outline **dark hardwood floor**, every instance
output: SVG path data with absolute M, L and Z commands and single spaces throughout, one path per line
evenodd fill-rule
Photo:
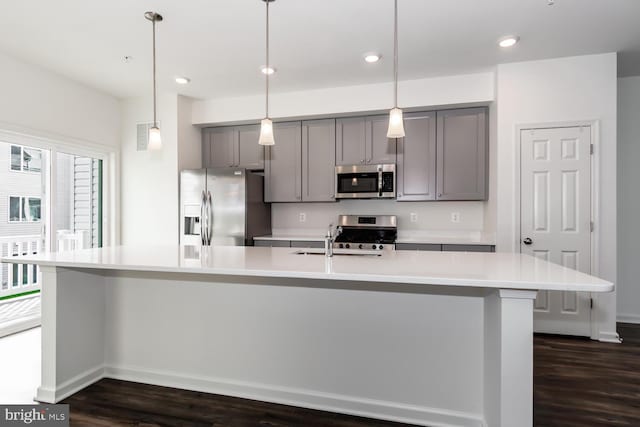
M 534 339 L 534 426 L 550 427 L 640 426 L 640 325 L 619 324 L 619 331 L 625 342 L 619 345 L 599 343 L 585 339 L 538 335 Z M 376 427 L 400 427 L 400 424 L 228 397 L 108 379 L 104 379 L 63 401 L 71 405 L 71 426 L 165 426 L 169 427 L 188 426 L 244 427 L 257 426 L 267 427 L 330 426 L 353 427 L 365 426 Z

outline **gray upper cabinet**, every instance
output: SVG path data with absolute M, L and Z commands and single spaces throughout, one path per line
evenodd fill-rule
M 396 139 L 388 139 L 386 135 L 388 123 L 388 116 L 376 116 L 336 119 L 336 165 L 396 163 Z
M 302 140 L 301 122 L 274 123 L 274 133 L 275 145 L 266 147 L 265 176 L 265 202 L 295 202 L 302 201 L 301 156 Z
M 366 146 L 366 158 L 365 162 L 369 164 L 391 164 L 396 163 L 396 139 L 390 139 L 386 137 L 388 128 L 389 115 L 383 115 L 381 116 L 373 116 L 367 117 L 367 124 L 368 140 Z
M 485 200 L 487 195 L 487 180 L 486 176 L 488 155 L 487 156 L 488 140 L 487 108 L 471 108 L 467 109 L 437 111 L 437 179 L 436 200 Z
M 230 167 L 234 166 L 235 159 L 234 155 L 236 132 L 234 127 L 221 127 L 219 128 L 211 128 L 203 130 L 203 161 L 204 167 Z
M 241 126 L 213 128 L 203 129 L 203 158 L 205 167 L 238 167 L 250 169 L 264 169 L 264 148 L 258 144 L 259 126 L 253 125 Z
M 358 117 L 356 118 L 336 119 L 336 165 L 344 165 L 365 164 L 366 152 L 367 128 L 365 117 Z
M 302 200 L 317 202 L 335 201 L 334 193 L 335 189 L 336 133 L 336 124 L 335 119 L 302 121 Z
M 404 115 L 405 137 L 397 140 L 397 201 L 419 201 L 436 200 L 436 112 L 425 112 L 423 113 L 410 113 Z
M 258 144 L 260 129 L 260 125 L 249 125 L 236 127 L 238 134 L 238 148 L 237 167 L 249 169 L 264 169 L 264 147 Z

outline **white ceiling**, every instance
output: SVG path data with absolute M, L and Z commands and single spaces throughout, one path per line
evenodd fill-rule
M 265 79 L 258 69 L 264 62 L 264 3 L 259 0 L 42 0 L 2 0 L 0 19 L 0 50 L 119 97 L 150 94 L 151 74 L 151 24 L 142 17 L 146 10 L 156 10 L 166 19 L 158 25 L 158 69 L 160 90 L 175 90 L 186 95 L 203 98 L 261 93 Z M 491 69 L 496 63 L 615 51 L 621 52 L 619 75 L 640 75 L 640 0 L 555 0 L 555 5 L 547 6 L 548 0 L 399 0 L 400 79 L 467 73 Z M 270 5 L 272 62 L 278 71 L 271 81 L 274 92 L 386 81 L 392 76 L 392 0 L 278 0 Z M 496 40 L 506 34 L 518 34 L 522 41 L 512 50 L 498 49 Z M 378 50 L 383 56 L 382 61 L 372 65 L 364 64 L 362 53 Z M 177 86 L 172 79 L 177 75 L 184 75 L 193 79 L 189 86 Z M 123 61 L 125 54 L 134 57 L 130 64 Z

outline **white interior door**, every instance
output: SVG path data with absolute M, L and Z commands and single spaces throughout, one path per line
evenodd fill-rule
M 521 131 L 521 235 L 521 252 L 589 274 L 591 273 L 591 134 L 589 126 L 526 130 Z M 589 293 L 561 291 L 540 291 L 535 302 L 534 327 L 536 332 L 554 333 L 581 336 L 590 336 L 591 303 Z

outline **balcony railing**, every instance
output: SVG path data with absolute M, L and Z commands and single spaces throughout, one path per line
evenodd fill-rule
M 39 277 L 39 268 L 33 264 L 28 264 L 17 263 L 13 264 L 0 264 L 0 298 L 35 291 L 40 289 Z M 7 257 L 40 253 L 43 251 L 43 238 L 39 235 L 22 236 L 0 237 L 0 253 L 3 257 Z M 86 232 L 83 231 L 74 233 L 66 230 L 61 230 L 57 233 L 56 246 L 58 252 L 77 249 L 81 249 L 87 246 Z

